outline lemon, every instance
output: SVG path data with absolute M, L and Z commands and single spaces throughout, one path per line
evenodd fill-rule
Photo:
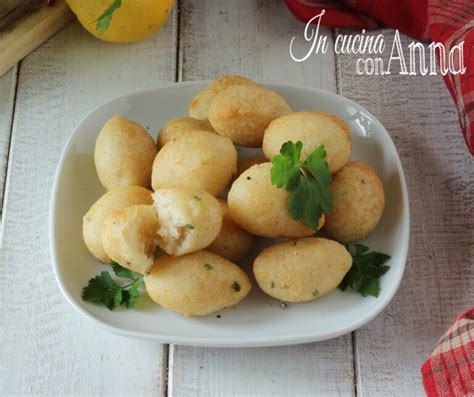
M 174 0 L 67 0 L 67 2 L 83 27 L 96 37 L 102 40 L 115 43 L 128 43 L 141 40 L 149 36 L 163 25 L 167 20 L 173 8 Z

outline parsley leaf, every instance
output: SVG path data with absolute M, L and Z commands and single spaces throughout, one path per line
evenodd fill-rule
M 353 258 L 353 263 L 351 268 L 342 281 L 339 286 L 340 290 L 345 290 L 350 287 L 352 289 L 360 293 L 363 297 L 372 296 L 377 297 L 380 292 L 379 278 L 387 272 L 390 267 L 384 264 L 392 257 L 388 255 L 374 251 L 370 252 L 368 247 L 361 244 L 354 244 L 355 253 L 351 254 Z
M 278 188 L 283 188 L 291 193 L 288 202 L 288 208 L 290 213 L 295 220 L 303 219 L 308 226 L 317 231 L 319 224 L 319 220 L 323 213 L 329 213 L 332 209 L 332 195 L 328 189 L 332 179 L 326 159 L 326 152 L 324 146 L 320 145 L 312 151 L 303 162 L 300 158 L 303 145 L 301 141 L 295 143 L 288 141 L 281 146 L 280 155 L 275 156 L 272 160 L 271 175 L 271 182 Z
M 114 274 L 118 277 L 123 278 L 127 278 L 133 280 L 137 280 L 137 279 L 142 277 L 141 275 L 121 266 L 117 263 L 112 261 L 112 267 Z
M 82 290 L 82 300 L 107 306 L 111 310 L 112 310 L 119 305 L 122 299 L 122 289 L 117 285 L 108 272 L 103 271 L 100 275 L 90 280 L 88 285 Z
M 113 0 L 113 1 L 109 7 L 96 19 L 96 28 L 101 34 L 105 32 L 108 28 L 111 22 L 113 14 L 117 8 L 121 7 L 121 0 Z
M 140 288 L 144 283 L 143 278 L 139 278 L 141 279 L 138 279 L 132 284 L 128 290 L 124 290 L 123 293 L 123 300 L 122 304 L 123 304 L 128 308 L 134 308 L 138 298 L 140 297 L 141 293 Z
M 106 306 L 109 310 L 113 310 L 121 305 L 132 309 L 141 293 L 140 288 L 144 282 L 142 276 L 134 272 L 122 267 L 113 261 L 112 266 L 113 271 L 117 277 L 124 278 L 132 280 L 132 283 L 122 286 L 112 279 L 108 271 L 103 271 L 97 276 L 89 280 L 88 285 L 82 289 L 82 299 L 87 302 L 93 303 Z

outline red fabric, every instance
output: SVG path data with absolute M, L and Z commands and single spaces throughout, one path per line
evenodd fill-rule
M 457 107 L 461 128 L 467 144 L 472 154 L 474 154 L 474 6 L 474 0 L 338 0 L 285 0 L 289 9 L 300 21 L 307 22 L 325 8 L 325 14 L 320 23 L 328 26 L 361 29 L 373 29 L 387 25 L 419 40 L 428 40 L 442 43 L 446 48 L 447 54 L 453 46 L 464 41 L 464 63 L 467 69 L 464 74 L 447 74 L 444 79 Z
M 423 365 L 421 369 L 425 391 L 428 397 L 474 396 L 474 307 L 465 313 L 459 316 L 450 328 L 439 341 L 436 348 L 428 359 Z

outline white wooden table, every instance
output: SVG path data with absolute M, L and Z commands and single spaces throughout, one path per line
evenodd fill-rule
M 280 395 L 305 396 L 309 395 L 410 396 L 422 394 L 420 366 L 454 317 L 474 302 L 474 164 L 460 133 L 454 105 L 440 77 L 358 76 L 355 72 L 355 56 L 335 56 L 331 48 L 325 56 L 317 55 L 300 64 L 291 60 L 288 49 L 291 37 L 296 35 L 301 41 L 304 25 L 298 23 L 279 0 L 239 1 L 181 0 L 165 28 L 144 42 L 125 46 L 106 44 L 94 39 L 74 21 L 0 79 L 0 196 L 1 208 L 0 297 L 0 395 L 164 395 L 183 396 Z M 60 153 L 75 124 L 99 103 L 127 92 L 168 82 L 211 78 L 234 73 L 256 78 L 301 84 L 331 90 L 359 102 L 380 119 L 391 135 L 399 151 L 409 186 L 412 220 L 409 258 L 401 288 L 387 309 L 372 322 L 351 334 L 327 342 L 278 348 L 220 349 L 184 347 L 122 338 L 103 331 L 77 315 L 61 295 L 52 273 L 48 242 L 48 207 L 53 177 Z M 335 32 L 323 30 L 333 42 Z M 387 39 L 394 33 L 384 30 Z

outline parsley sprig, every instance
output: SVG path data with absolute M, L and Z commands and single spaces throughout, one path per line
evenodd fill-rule
M 374 251 L 370 252 L 367 246 L 360 244 L 355 244 L 354 247 L 355 251 L 352 255 L 353 259 L 353 263 L 351 268 L 338 287 L 342 290 L 346 290 L 348 287 L 358 292 L 364 297 L 371 296 L 378 297 L 380 291 L 379 278 L 387 272 L 390 267 L 384 264 L 391 258 L 389 255 Z
M 97 276 L 89 280 L 88 285 L 82 289 L 82 299 L 85 301 L 105 306 L 111 311 L 120 306 L 124 306 L 128 308 L 134 308 L 137 300 L 141 293 L 140 288 L 143 284 L 143 276 L 128 269 L 124 268 L 117 263 L 113 262 L 112 267 L 114 274 L 118 277 L 132 281 L 123 286 L 118 284 L 107 271 L 103 271 Z
M 300 159 L 303 146 L 301 140 L 295 143 L 288 141 L 281 146 L 280 155 L 275 156 L 272 160 L 271 175 L 271 180 L 272 184 L 279 188 L 284 188 L 291 193 L 288 202 L 288 208 L 290 213 L 295 220 L 303 219 L 306 224 L 314 230 L 318 230 L 319 220 L 323 213 L 329 213 L 332 209 L 332 196 L 329 190 L 329 186 L 332 179 L 326 159 L 326 152 L 324 146 L 320 145 L 310 153 L 304 161 Z
M 99 16 L 95 22 L 96 22 L 96 28 L 101 34 L 105 32 L 108 28 L 112 20 L 113 12 L 114 14 L 115 10 L 121 7 L 121 0 L 113 0 L 113 1 L 109 7 Z

